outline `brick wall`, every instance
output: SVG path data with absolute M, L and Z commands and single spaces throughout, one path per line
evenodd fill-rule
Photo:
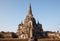
M 28 41 L 28 39 L 13 39 L 11 38 L 12 39 L 7 39 L 3 38 L 5 39 L 0 38 L 0 41 Z M 60 39 L 38 39 L 38 41 L 60 41 Z

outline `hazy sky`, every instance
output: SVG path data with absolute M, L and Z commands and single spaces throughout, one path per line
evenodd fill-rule
M 29 5 L 31 3 L 32 8 L 32 12 L 36 20 L 37 23 L 37 20 L 41 23 L 44 30 L 45 31 L 55 31 L 59 30 L 60 32 L 60 0 L 0 0 L 0 31 L 5 31 L 16 32 L 18 28 L 18 24 L 21 23 L 22 20 L 23 22 L 27 14 Z

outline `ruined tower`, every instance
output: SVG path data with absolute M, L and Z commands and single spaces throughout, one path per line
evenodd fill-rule
M 18 25 L 17 34 L 18 35 L 20 39 L 24 39 L 33 37 L 36 38 L 40 38 L 42 34 L 43 31 L 42 26 L 39 22 L 37 24 L 35 18 L 33 16 L 32 12 L 31 3 L 28 10 L 28 13 L 24 21 L 25 22 Z

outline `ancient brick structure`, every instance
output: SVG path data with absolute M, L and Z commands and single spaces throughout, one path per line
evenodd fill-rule
M 16 33 L 12 32 L 7 32 L 1 31 L 0 34 L 0 38 L 3 38 L 2 39 L 2 40 L 0 39 L 2 41 L 4 37 L 5 38 L 7 38 L 7 41 L 10 41 L 11 39 L 15 41 L 15 39 L 17 39 L 16 41 L 18 40 L 19 41 L 22 39 L 22 41 L 25 39 L 33 37 L 38 39 L 38 41 L 46 41 L 44 40 L 49 41 L 57 41 L 59 40 L 60 41 L 59 38 L 60 40 L 60 35 L 59 31 L 55 32 L 47 31 L 43 31 L 42 26 L 43 25 L 38 22 L 37 24 L 36 21 L 32 13 L 31 4 L 30 5 L 28 11 L 28 13 L 24 21 L 24 23 L 20 22 L 22 23 L 18 25 L 18 28 Z M 40 39 L 43 38 L 45 39 Z M 55 39 L 56 39 L 58 40 L 54 40 Z M 16 38 L 14 39 L 12 38 Z M 53 40 L 50 40 L 52 39 L 53 39 Z M 26 39 L 26 41 L 27 41 L 27 40 Z
M 43 36 L 43 33 L 42 24 L 38 23 L 40 22 L 36 23 L 36 21 L 32 13 L 31 4 L 30 5 L 28 11 L 28 13 L 24 21 L 25 22 L 18 25 L 17 35 L 18 35 L 20 39 L 24 39 L 34 37 L 35 38 L 39 38 Z
M 17 38 L 19 37 L 15 34 L 17 33 L 11 32 L 2 32 L 4 31 L 0 32 L 0 38 Z

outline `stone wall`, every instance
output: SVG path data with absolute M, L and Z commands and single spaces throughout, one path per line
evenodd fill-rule
M 0 41 L 28 41 L 28 39 L 14 39 L 16 38 L 6 39 L 7 38 L 4 39 L 0 38 Z M 38 39 L 38 41 L 60 41 L 60 39 Z
M 9 38 L 3 38 L 5 39 L 1 38 L 0 37 L 0 41 L 28 41 L 28 39 L 21 39 Z
M 38 39 L 38 41 L 60 41 L 60 39 Z

